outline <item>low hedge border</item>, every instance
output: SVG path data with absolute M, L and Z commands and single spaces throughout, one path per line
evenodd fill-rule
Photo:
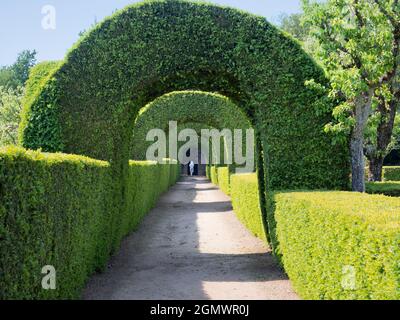
M 385 181 L 400 181 L 400 166 L 387 166 L 383 168 L 383 174 L 382 172 Z
M 230 171 L 229 167 L 218 167 L 216 168 L 217 172 L 217 178 L 218 184 L 220 188 L 226 195 L 230 195 Z
M 229 167 L 224 167 L 208 166 L 212 183 L 220 187 L 221 190 L 232 198 L 232 203 L 235 214 L 241 222 L 252 234 L 266 242 L 267 242 L 267 231 L 264 225 L 260 203 L 258 181 L 256 174 L 231 174 Z
M 93 272 L 103 269 L 113 249 L 115 239 L 119 239 L 135 228 L 143 217 L 152 207 L 161 193 L 165 191 L 177 178 L 178 166 L 175 162 L 168 165 L 158 165 L 154 163 L 131 162 L 125 188 L 125 197 L 126 209 L 121 211 L 112 205 L 113 189 L 115 184 L 109 163 L 75 155 L 55 154 L 46 154 L 13 147 L 0 149 L 0 299 L 67 299 L 79 297 L 86 280 Z M 57 274 L 57 290 L 42 290 L 41 283 L 43 276 L 40 271 L 47 265 L 55 266 Z
M 274 193 L 273 198 L 275 210 L 274 215 L 277 225 L 276 231 L 278 243 L 278 250 L 281 255 L 283 265 L 296 291 L 305 299 L 400 299 L 400 274 L 399 270 L 400 260 L 400 199 L 377 195 L 371 195 L 347 192 L 293 192 L 291 193 Z
M 303 299 L 400 299 L 400 215 L 400 199 L 386 196 L 336 191 L 284 192 L 269 192 L 267 196 L 267 209 L 268 229 L 265 233 L 259 198 L 258 182 L 256 174 L 243 174 L 230 176 L 230 189 L 234 211 L 242 223 L 256 236 L 266 241 L 268 233 L 275 256 L 289 276 L 296 291 Z M 368 193 L 383 193 L 394 196 L 400 196 L 400 182 L 384 182 L 380 183 L 367 183 Z
M 267 236 L 263 221 L 260 205 L 259 192 L 257 176 L 254 174 L 237 174 L 231 175 L 230 186 L 230 190 L 232 198 L 232 203 L 235 214 L 243 224 L 252 234 L 266 242 L 267 240 Z
M 218 186 L 219 185 L 218 180 L 218 168 L 215 166 L 211 166 L 210 171 L 210 179 L 212 183 Z
M 400 197 L 400 181 L 387 181 L 383 182 L 367 182 L 366 185 L 366 192 L 370 194 L 382 194 L 388 196 L 396 197 Z

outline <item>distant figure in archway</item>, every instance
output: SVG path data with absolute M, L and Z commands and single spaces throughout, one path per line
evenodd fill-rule
M 190 161 L 189 166 L 190 172 L 190 176 L 193 176 L 194 172 L 195 165 L 193 161 Z

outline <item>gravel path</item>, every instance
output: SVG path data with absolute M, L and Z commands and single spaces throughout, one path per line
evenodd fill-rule
M 95 275 L 89 281 L 83 295 L 83 299 L 142 300 L 178 300 L 182 299 L 195 300 L 218 299 L 222 300 L 239 299 L 258 299 L 262 300 L 277 299 L 297 299 L 285 274 L 278 268 L 265 244 L 251 235 L 240 223 L 233 214 L 230 199 L 204 178 L 184 178 L 161 198 L 157 205 L 144 220 L 137 232 L 125 239 L 118 254 L 111 259 L 109 267 L 104 273 Z

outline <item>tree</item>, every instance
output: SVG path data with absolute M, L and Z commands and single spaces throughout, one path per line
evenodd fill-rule
M 0 146 L 11 144 L 17 144 L 18 138 L 18 128 L 20 120 L 20 114 L 22 106 L 22 99 L 24 94 L 24 90 L 21 86 L 16 89 L 10 88 L 0 87 Z
M 279 27 L 291 35 L 296 39 L 303 42 L 309 37 L 310 29 L 303 24 L 302 25 L 303 14 L 301 13 L 297 13 L 289 15 L 285 14 L 284 14 L 280 16 Z
M 36 52 L 34 49 L 33 51 L 25 50 L 19 54 L 16 61 L 11 68 L 14 74 L 14 82 L 15 80 L 17 86 L 24 86 L 27 80 L 28 80 L 29 74 L 30 69 L 36 64 Z
M 352 187 L 354 191 L 365 192 L 365 186 L 364 135 L 371 117 L 377 110 L 381 115 L 382 125 L 378 125 L 377 130 L 391 137 L 393 128 L 392 122 L 393 107 L 395 111 L 399 99 L 393 90 L 397 87 L 397 76 L 400 36 L 400 10 L 398 0 L 329 0 L 324 3 L 318 3 L 314 1 L 302 0 L 305 13 L 304 21 L 310 29 L 310 34 L 319 42 L 315 53 L 324 66 L 331 81 L 330 95 L 343 101 L 334 109 L 334 115 L 337 121 L 327 126 L 325 130 L 343 134 L 350 134 L 350 142 L 352 177 Z M 385 142 L 379 148 L 385 148 Z
M 399 92 L 393 86 L 389 86 L 392 98 L 388 99 L 379 96 L 375 113 L 370 118 L 370 122 L 367 127 L 366 138 L 364 149 L 364 152 L 369 162 L 369 181 L 381 181 L 382 179 L 383 164 L 386 157 L 394 148 L 398 147 L 398 143 L 397 138 L 400 132 L 400 119 L 397 114 L 397 110 L 399 105 Z
M 304 50 L 312 56 L 317 60 L 317 57 L 313 54 L 316 50 L 315 46 L 317 45 L 316 41 L 310 34 L 310 28 L 303 23 L 304 18 L 302 13 L 297 13 L 289 15 L 284 14 L 280 16 L 279 22 L 277 26 L 289 34 L 294 38 L 300 42 Z
M 8 88 L 12 88 L 15 90 L 20 86 L 24 86 L 29 76 L 29 72 L 31 68 L 36 64 L 36 51 L 25 50 L 19 54 L 16 61 L 12 66 L 6 67 L 2 67 L 0 70 L 0 85 Z
M 12 81 L 13 79 L 13 73 L 10 67 L 0 67 L 0 87 L 8 87 Z

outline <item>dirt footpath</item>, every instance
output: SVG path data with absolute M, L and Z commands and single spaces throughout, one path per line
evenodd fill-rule
M 233 214 L 230 199 L 204 178 L 184 178 L 166 194 L 161 198 L 157 205 L 144 220 L 139 229 L 124 241 L 120 251 L 111 259 L 109 267 L 105 273 L 95 275 L 91 278 L 83 295 L 83 299 L 102 299 L 177 300 L 184 299 L 195 300 L 218 299 L 225 300 L 236 299 L 240 300 L 253 299 L 297 299 L 286 276 L 276 265 L 266 245 L 254 237 L 244 228 Z

